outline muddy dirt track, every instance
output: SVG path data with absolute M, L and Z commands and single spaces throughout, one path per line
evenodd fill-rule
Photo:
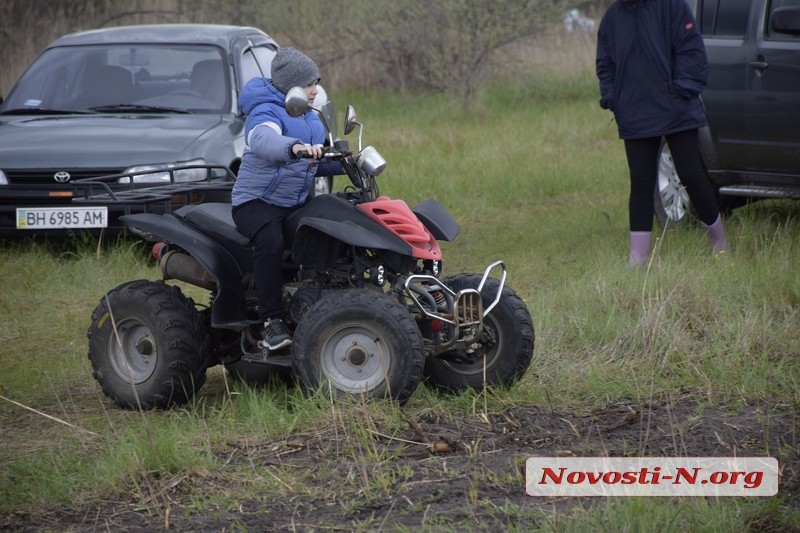
M 524 493 L 524 460 L 529 456 L 778 456 L 781 470 L 780 493 L 787 496 L 790 508 L 800 508 L 800 456 L 797 451 L 800 414 L 791 406 L 755 402 L 736 410 L 700 406 L 694 398 L 688 396 L 668 402 L 646 405 L 617 403 L 583 415 L 549 412 L 537 407 L 516 407 L 493 413 L 470 414 L 446 419 L 434 413 L 422 414 L 403 431 L 386 436 L 379 427 L 367 428 L 372 437 L 372 450 L 355 449 L 351 438 L 331 424 L 331 430 L 306 434 L 299 433 L 286 440 L 229 442 L 219 458 L 225 466 L 215 474 L 158 480 L 160 496 L 151 501 L 101 501 L 85 509 L 48 509 L 35 516 L 0 516 L 0 528 L 24 531 L 48 529 L 60 531 L 149 531 L 166 529 L 201 531 L 273 531 L 432 530 L 461 530 L 460 525 L 490 531 L 542 526 L 544 518 L 536 510 L 568 510 L 571 505 L 589 506 L 599 498 L 531 498 Z M 286 485 L 280 498 L 267 499 L 240 486 L 238 508 L 197 507 L 191 495 L 230 489 L 231 479 L 224 471 L 250 467 L 278 480 L 298 476 L 321 490 L 311 492 Z M 777 530 L 768 524 L 756 523 L 752 529 Z

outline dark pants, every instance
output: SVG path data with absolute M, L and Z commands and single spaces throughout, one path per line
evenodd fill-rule
M 630 175 L 630 185 L 629 212 L 631 231 L 652 231 L 654 212 L 654 197 L 658 168 L 658 158 L 661 136 L 643 139 L 625 140 L 625 146 Z M 668 135 L 665 137 L 670 150 L 677 174 L 685 187 L 694 208 L 703 224 L 712 225 L 720 213 L 714 189 L 707 177 L 702 162 L 698 142 L 698 131 L 694 129 Z
M 268 204 L 259 200 L 255 200 L 233 207 L 232 214 L 239 231 L 254 243 L 254 274 L 260 319 L 280 318 L 282 314 L 282 260 L 284 248 L 283 223 L 287 216 L 293 212 L 295 208 L 280 207 Z

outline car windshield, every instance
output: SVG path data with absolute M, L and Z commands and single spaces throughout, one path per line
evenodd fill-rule
M 161 112 L 226 113 L 232 110 L 230 71 L 223 61 L 224 53 L 219 47 L 204 45 L 104 45 L 57 47 L 44 51 L 24 74 L 9 95 L 0 112 L 8 114 L 30 114 L 80 112 L 124 113 L 154 111 Z

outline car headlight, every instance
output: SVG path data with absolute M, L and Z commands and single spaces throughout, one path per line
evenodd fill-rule
M 201 181 L 207 179 L 208 175 L 208 168 L 190 168 L 171 170 L 178 167 L 200 165 L 207 165 L 207 163 L 203 158 L 189 161 L 177 163 L 132 166 L 125 170 L 124 173 L 132 176 L 133 182 L 138 184 L 149 183 L 171 183 L 170 175 L 172 175 L 172 182 L 179 183 Z M 128 177 L 119 178 L 120 183 L 129 183 Z
M 0 172 L 0 185 L 7 185 L 9 184 L 7 178 L 5 174 L 1 169 Z

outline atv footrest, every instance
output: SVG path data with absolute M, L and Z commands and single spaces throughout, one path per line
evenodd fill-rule
M 277 354 L 250 353 L 242 355 L 241 360 L 249 363 L 266 364 L 276 366 L 287 367 L 291 367 L 291 355 Z

